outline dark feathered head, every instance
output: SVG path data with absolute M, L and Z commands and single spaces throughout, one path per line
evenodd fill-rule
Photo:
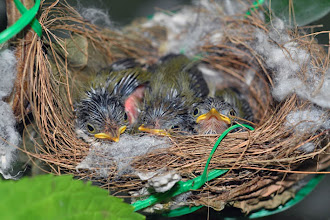
M 180 134 L 188 133 L 192 133 L 191 121 L 189 121 L 188 109 L 184 98 L 179 96 L 177 90 L 173 89 L 163 96 L 159 94 L 153 96 L 150 100 L 150 96 L 146 94 L 145 101 L 145 108 L 143 112 L 139 121 L 141 125 L 139 128 L 140 131 L 146 132 L 159 135 L 171 135 L 180 132 Z
M 86 141 L 90 143 L 100 141 L 106 139 L 118 142 L 120 134 L 124 132 L 129 124 L 128 119 L 121 97 L 115 96 L 107 91 L 105 87 L 92 89 L 86 93 L 87 97 L 81 100 L 76 106 L 76 114 L 77 118 L 76 123 L 76 131 L 79 137 L 81 137 Z
M 146 92 L 145 96 L 144 109 L 140 123 L 144 125 L 139 127 L 140 132 L 141 131 L 157 134 L 161 134 L 165 135 L 172 134 L 176 131 L 180 134 L 192 133 L 192 122 L 188 114 L 188 110 L 193 103 L 197 103 L 202 99 L 207 96 L 209 90 L 205 81 L 195 62 L 191 62 L 188 58 L 182 55 L 169 54 L 159 60 L 159 62 L 153 69 L 155 76 L 150 83 L 150 87 Z
M 203 101 L 198 104 L 190 110 L 190 117 L 194 119 L 196 123 L 195 126 L 195 131 L 199 134 L 220 134 L 230 126 L 233 122 L 235 115 L 236 117 L 236 112 L 233 106 L 219 98 L 213 98 L 209 97 Z
M 113 72 L 101 71 L 93 83 L 96 85 L 86 92 L 86 96 L 76 104 L 75 109 L 77 118 L 76 123 L 76 133 L 86 141 L 90 143 L 100 142 L 105 139 L 118 142 L 120 134 L 124 132 L 129 125 L 135 123 L 139 113 L 139 104 L 142 100 L 146 83 L 148 78 L 148 73 L 138 68 Z

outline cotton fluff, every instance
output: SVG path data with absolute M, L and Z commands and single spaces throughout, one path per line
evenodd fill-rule
M 314 152 L 313 151 L 315 148 L 316 147 L 315 144 L 309 142 L 305 144 L 298 148 L 297 150 L 308 153 Z
M 109 27 L 113 24 L 112 23 L 107 12 L 107 11 L 101 9 L 93 8 L 81 8 L 80 11 L 81 16 L 88 21 L 93 24 L 96 25 L 103 27 Z
M 9 96 L 12 90 L 16 74 L 16 62 L 15 51 L 5 48 L 6 45 L 0 45 L 0 75 L 2 78 L 0 82 L 0 147 L 0 172 L 5 179 L 17 179 L 16 171 L 13 167 L 16 161 L 17 155 L 17 149 L 14 147 L 18 145 L 20 141 L 20 137 L 15 128 L 15 124 L 16 122 L 10 105 L 1 100 L 5 97 Z
M 110 17 L 107 10 L 99 8 L 103 5 L 102 1 L 99 0 L 87 2 L 88 1 L 83 1 L 77 0 L 79 1 L 72 1 L 72 5 L 76 3 L 76 6 L 77 10 L 84 19 L 88 21 L 92 24 L 97 25 L 101 27 L 110 27 L 112 24 Z
M 175 197 L 174 196 L 174 200 L 172 204 L 171 205 L 171 210 L 177 209 L 184 206 L 189 206 L 189 203 L 186 201 L 194 194 L 190 191 L 183 193 Z
M 290 128 L 294 129 L 295 132 L 303 134 L 306 133 L 312 133 L 319 129 L 330 129 L 330 121 L 329 114 L 322 110 L 314 107 L 312 108 L 303 110 L 299 110 L 291 112 L 287 115 L 285 125 Z
M 16 62 L 15 52 L 12 50 L 6 49 L 2 49 L 4 50 L 0 50 L 0 74 L 1 78 L 0 87 L 0 99 L 1 99 L 7 96 L 11 93 L 16 75 L 16 66 L 17 60 Z
M 170 145 L 167 138 L 156 137 L 146 136 L 138 137 L 140 136 L 133 136 L 124 134 L 120 136 L 120 140 L 118 143 L 112 142 L 99 144 L 91 147 L 90 151 L 86 157 L 81 163 L 77 165 L 76 169 L 79 171 L 79 169 L 87 169 L 96 172 L 99 176 L 103 178 L 107 178 L 110 174 L 110 168 L 116 164 L 117 166 L 118 176 L 122 175 L 126 173 L 133 172 L 133 168 L 129 165 L 135 157 L 147 154 L 153 150 L 161 148 L 168 148 Z
M 245 79 L 246 84 L 250 86 L 252 82 L 255 77 L 256 73 L 254 70 L 250 69 L 246 72 Z
M 142 181 L 143 180 L 148 180 L 148 185 L 153 188 L 156 192 L 165 192 L 171 189 L 177 182 L 181 180 L 181 178 L 180 174 L 173 170 L 168 172 L 164 172 L 163 170 L 160 170 L 156 172 L 152 172 L 144 173 L 138 172 L 136 173 Z
M 145 23 L 143 27 L 165 26 L 168 32 L 167 33 L 166 51 L 164 51 L 165 54 L 172 53 L 179 53 L 183 52 L 188 56 L 194 56 L 195 54 L 200 52 L 200 49 L 208 40 L 215 44 L 221 42 L 222 38 L 221 30 L 223 29 L 222 18 L 218 16 L 220 12 L 222 16 L 231 15 L 234 13 L 241 13 L 247 9 L 240 1 L 231 1 L 221 2 L 207 1 L 195 1 L 196 6 L 192 7 L 187 6 L 173 14 L 164 13 L 164 12 L 155 13 L 152 19 Z
M 183 193 L 179 195 L 174 198 L 175 200 L 175 202 L 180 203 L 185 203 L 189 197 L 193 195 L 191 191 L 188 192 L 184 193 Z
M 16 161 L 17 155 L 17 148 L 14 147 L 19 145 L 20 140 L 20 136 L 15 129 L 15 119 L 11 107 L 6 102 L 0 101 L 0 159 L 0 172 L 5 179 L 16 179 L 15 172 L 13 166 Z
M 282 101 L 289 95 L 296 93 L 301 98 L 306 99 L 324 108 L 330 108 L 330 68 L 323 73 L 321 68 L 314 68 L 313 61 L 311 55 L 297 43 L 292 41 L 292 39 L 286 32 L 284 23 L 279 19 L 274 19 L 272 28 L 271 28 L 269 33 L 265 33 L 255 28 L 255 33 L 256 41 L 251 45 L 264 59 L 265 63 L 268 68 L 273 70 L 274 74 L 273 78 L 275 84 L 271 94 L 278 100 Z M 281 44 L 283 48 L 277 46 Z

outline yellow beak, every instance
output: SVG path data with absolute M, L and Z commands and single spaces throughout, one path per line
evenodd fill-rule
M 160 129 L 152 129 L 144 127 L 144 125 L 142 125 L 138 128 L 139 130 L 140 131 L 145 132 L 157 135 L 166 136 L 170 136 L 170 134 L 164 130 Z
M 212 108 L 208 113 L 200 115 L 198 118 L 197 116 L 196 123 L 198 123 L 203 120 L 207 120 L 211 118 L 211 117 L 215 117 L 216 119 L 220 121 L 220 120 L 226 122 L 227 124 L 231 124 L 231 119 L 226 116 L 221 114 L 214 108 Z
M 113 140 L 111 141 L 119 142 L 119 138 L 120 134 L 124 133 L 125 129 L 126 131 L 127 126 L 121 126 L 118 130 L 117 134 L 118 135 L 114 136 L 110 134 L 104 133 L 98 133 L 94 135 L 95 138 L 104 139 Z

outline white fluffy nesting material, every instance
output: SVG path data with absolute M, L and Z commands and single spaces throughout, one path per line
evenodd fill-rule
M 309 153 L 313 152 L 315 148 L 316 147 L 314 143 L 311 143 L 309 142 L 305 144 L 298 148 L 297 150 L 304 152 Z
M 15 172 L 13 166 L 16 161 L 17 157 L 17 148 L 14 146 L 18 146 L 20 141 L 20 136 L 15 129 L 15 123 L 16 123 L 11 107 L 6 102 L 0 101 L 0 172 L 5 179 L 17 179 L 14 175 L 11 174 Z
M 0 85 L 0 99 L 1 99 L 7 96 L 11 93 L 16 75 L 16 64 L 17 62 L 14 51 L 9 49 L 2 49 L 4 50 L 0 50 L 0 74 L 1 78 Z
M 275 84 L 272 93 L 275 98 L 280 101 L 284 100 L 289 95 L 296 93 L 301 98 L 306 99 L 324 108 L 330 108 L 330 68 L 325 73 L 321 66 L 316 68 L 309 52 L 304 49 L 297 43 L 292 41 L 292 38 L 287 34 L 283 20 L 275 19 L 273 23 L 273 27 L 268 34 L 256 29 L 255 30 L 256 42 L 252 46 L 263 58 L 268 68 L 273 70 L 275 75 L 273 77 Z
M 172 210 L 177 209 L 184 206 L 189 206 L 189 204 L 188 199 L 194 194 L 190 191 L 183 193 L 175 197 L 174 196 L 174 200 L 172 204 L 171 203 L 171 207 L 170 209 Z
M 241 13 L 248 8 L 243 6 L 240 1 L 228 1 L 222 2 L 206 1 L 197 1 L 193 7 L 185 7 L 178 11 L 172 14 L 161 12 L 155 13 L 152 19 L 144 24 L 144 27 L 165 26 L 168 31 L 165 54 L 172 53 L 183 53 L 188 56 L 193 56 L 200 52 L 200 49 L 208 40 L 215 44 L 221 41 L 222 37 L 222 33 L 221 32 L 223 28 L 222 17 L 227 15 L 231 15 L 235 13 Z
M 159 170 L 155 172 L 150 172 L 144 173 L 138 172 L 136 173 L 142 181 L 143 180 L 148 180 L 148 185 L 153 188 L 156 192 L 165 192 L 171 189 L 177 182 L 181 180 L 181 175 L 175 171 L 174 170 L 170 171 Z
M 83 1 L 83 3 L 79 0 L 76 3 L 77 10 L 84 19 L 88 21 L 92 24 L 97 25 L 101 27 L 111 27 L 112 25 L 108 11 L 105 9 L 101 9 L 102 5 L 101 1 L 98 2 L 94 1 L 86 2 L 88 1 Z M 97 4 L 97 7 L 92 6 Z
M 171 147 L 167 138 L 156 137 L 148 136 L 133 136 L 124 134 L 120 136 L 120 141 L 117 143 L 113 142 L 105 143 L 95 146 L 91 146 L 90 151 L 87 156 L 76 168 L 77 170 L 82 169 L 87 169 L 92 171 L 96 173 L 101 177 L 105 178 L 110 175 L 110 168 L 116 164 L 117 166 L 118 176 L 122 175 L 126 173 L 133 172 L 133 168 L 129 165 L 135 157 L 144 155 L 156 149 L 165 148 Z
M 107 12 L 107 11 L 101 9 L 93 8 L 82 8 L 80 11 L 82 17 L 91 23 L 102 27 L 109 27 L 113 24 L 112 23 Z
M 286 118 L 286 123 L 284 124 L 288 127 L 293 128 L 295 132 L 303 134 L 308 133 L 312 133 L 318 130 L 319 129 L 330 129 L 330 121 L 329 114 L 326 112 L 320 109 L 313 107 L 313 108 L 302 110 L 294 111 L 288 114 Z
M 20 136 L 17 132 L 15 128 L 15 124 L 16 122 L 12 110 L 11 106 L 2 100 L 5 97 L 9 96 L 13 88 L 14 81 L 16 76 L 16 65 L 17 61 L 15 55 L 15 51 L 9 49 L 3 48 L 2 49 L 0 45 L 0 74 L 1 78 L 0 85 L 0 172 L 5 179 L 16 179 L 15 175 L 12 174 L 16 172 L 13 167 L 15 164 L 17 156 L 17 150 L 16 146 L 20 143 Z

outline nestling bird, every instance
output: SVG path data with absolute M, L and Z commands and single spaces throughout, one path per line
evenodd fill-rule
M 139 106 L 144 94 L 144 90 L 149 80 L 150 74 L 138 67 L 125 69 L 127 66 L 131 67 L 131 62 L 127 60 L 114 62 L 108 70 L 104 70 L 98 73 L 92 84 L 93 85 L 91 89 L 85 92 L 85 96 L 75 105 L 76 118 L 76 133 L 87 142 L 90 143 L 100 142 L 106 140 L 118 142 L 120 134 L 124 133 L 126 129 L 135 123 L 140 111 Z
M 253 121 L 253 116 L 252 111 L 249 105 L 242 96 L 236 89 L 232 88 L 225 88 L 227 89 L 220 90 L 216 92 L 215 97 L 209 97 L 190 109 L 190 117 L 194 118 L 195 122 L 194 129 L 196 133 L 201 134 L 221 134 L 230 126 L 237 120 L 239 123 L 239 118 L 245 119 L 249 121 Z
M 163 57 L 153 71 L 155 75 L 151 81 L 149 86 L 146 91 L 145 96 L 143 111 L 139 120 L 140 125 L 139 130 L 145 132 L 161 135 L 170 135 L 176 132 L 187 133 L 192 133 L 192 124 L 189 117 L 188 110 L 192 104 L 197 103 L 206 97 L 207 97 L 209 91 L 206 83 L 203 78 L 201 73 L 197 68 L 197 64 L 191 61 L 186 57 L 182 55 L 178 55 L 170 54 L 170 55 Z

